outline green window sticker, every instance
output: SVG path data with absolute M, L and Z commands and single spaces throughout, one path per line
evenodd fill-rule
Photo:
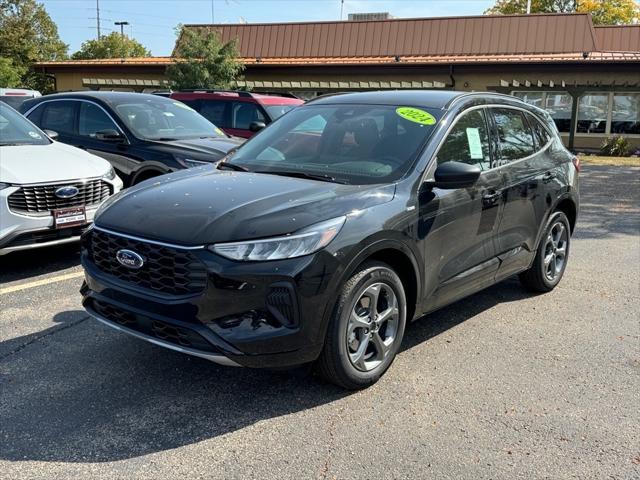
M 396 113 L 403 118 L 410 121 L 424 125 L 434 125 L 436 121 L 435 117 L 429 113 L 423 110 L 417 108 L 411 107 L 399 107 L 396 109 Z

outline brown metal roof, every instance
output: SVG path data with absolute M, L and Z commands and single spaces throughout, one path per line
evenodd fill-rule
M 467 17 L 396 19 L 377 21 L 344 21 L 300 23 L 212 25 L 185 25 L 186 29 L 218 29 L 224 42 L 238 38 L 241 56 L 254 58 L 321 57 L 360 57 L 421 55 L 425 56 L 448 55 L 480 55 L 549 54 L 597 51 L 596 35 L 588 14 L 536 14 L 529 15 L 481 16 Z
M 595 28 L 599 49 L 603 51 L 632 52 L 640 53 L 640 25 L 624 25 L 620 26 L 599 26 Z

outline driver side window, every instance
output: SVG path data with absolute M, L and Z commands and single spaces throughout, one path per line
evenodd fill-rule
M 116 125 L 100 107 L 91 103 L 86 102 L 82 102 L 80 106 L 80 111 L 79 115 L 78 128 L 80 135 L 95 138 L 97 132 L 107 130 L 118 130 Z
M 488 130 L 483 110 L 478 109 L 469 112 L 460 117 L 448 134 L 437 155 L 437 160 L 438 164 L 450 161 L 455 161 L 479 166 L 484 171 L 490 169 L 490 154 Z

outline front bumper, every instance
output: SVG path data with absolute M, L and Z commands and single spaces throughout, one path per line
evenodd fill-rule
M 106 233 L 97 227 L 83 236 L 82 263 L 85 270 L 85 282 L 81 290 L 84 308 L 98 320 L 124 332 L 162 346 L 211 360 L 217 363 L 259 368 L 279 368 L 307 363 L 316 359 L 321 352 L 328 315 L 336 295 L 334 280 L 341 272 L 341 266 L 334 256 L 324 251 L 306 257 L 268 262 L 234 262 L 221 257 L 204 248 L 187 251 L 197 264 L 204 267 L 204 278 L 201 290 L 196 292 L 161 291 L 177 274 L 162 267 L 144 266 L 140 273 L 145 279 L 152 278 L 153 282 L 136 282 L 137 277 L 127 274 L 122 277 L 104 267 L 104 261 L 92 248 L 92 236 Z M 146 257 L 156 255 L 140 244 L 123 243 L 141 241 L 123 239 L 115 232 L 110 232 L 119 247 L 144 248 Z M 172 253 L 172 249 L 157 245 L 164 256 L 156 259 L 165 263 Z

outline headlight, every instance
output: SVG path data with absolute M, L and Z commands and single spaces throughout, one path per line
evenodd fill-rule
M 179 156 L 175 156 L 176 161 L 181 165 L 186 168 L 191 168 L 200 166 L 208 164 L 211 164 L 211 162 L 193 159 Z
M 314 253 L 327 245 L 336 237 L 346 220 L 345 216 L 332 219 L 312 225 L 290 235 L 260 240 L 215 244 L 208 248 L 221 256 L 234 260 L 249 261 L 256 261 L 275 260 L 298 257 Z
M 103 176 L 104 179 L 110 180 L 114 180 L 116 177 L 116 173 L 113 167 L 110 167 L 109 171 L 104 175 Z
M 10 187 L 11 185 L 7 183 L 0 182 L 0 190 L 2 190 Z

